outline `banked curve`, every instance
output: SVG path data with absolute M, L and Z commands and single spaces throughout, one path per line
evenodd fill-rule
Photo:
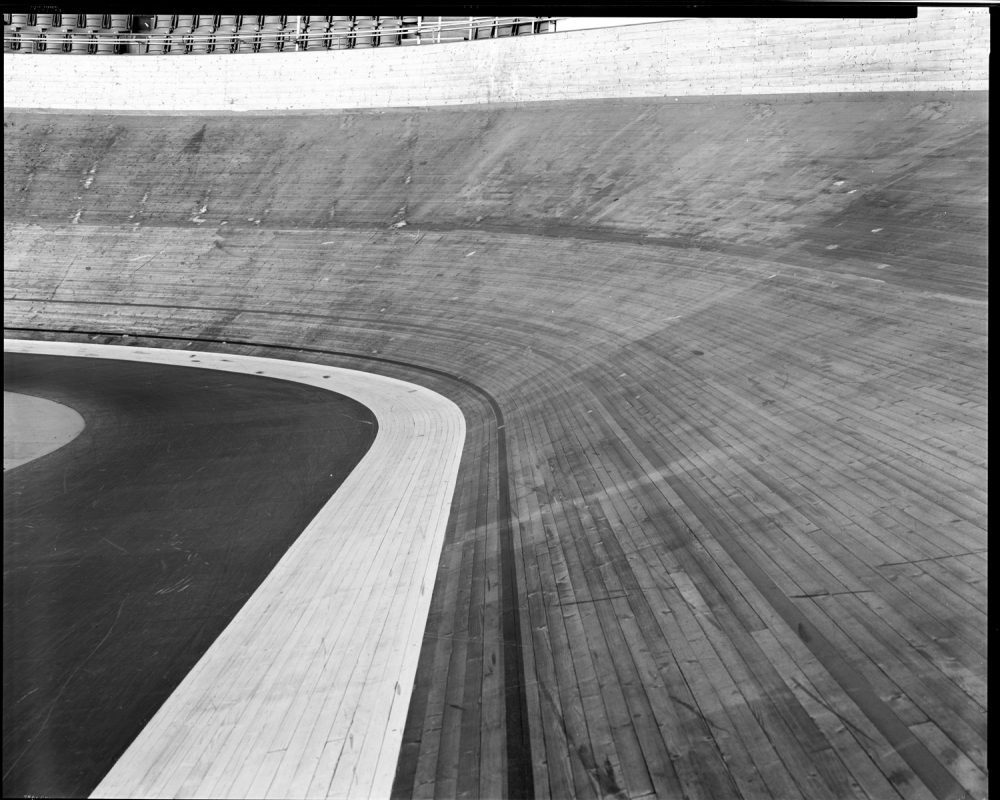
M 351 791 L 363 796 L 388 796 L 391 787 L 465 436 L 465 418 L 456 404 L 429 389 L 392 378 L 342 368 L 250 356 L 134 347 L 7 339 L 3 349 L 10 352 L 131 360 L 254 374 L 326 388 L 360 401 L 376 415 L 380 429 L 369 451 L 291 547 L 263 583 L 94 791 L 93 797 L 188 795 L 227 796 L 215 781 L 233 748 L 239 746 L 244 763 L 261 765 L 253 777 L 254 796 L 336 796 Z M 298 737 L 280 758 L 267 755 L 283 710 L 293 705 L 314 716 L 310 737 Z M 308 619 L 324 621 L 289 651 L 293 627 Z M 298 664 L 293 677 L 272 667 L 278 662 Z

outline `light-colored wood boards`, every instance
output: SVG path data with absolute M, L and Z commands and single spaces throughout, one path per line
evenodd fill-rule
M 389 378 L 320 365 L 210 353 L 6 340 L 5 351 L 126 359 L 241 372 L 306 383 L 350 396 L 372 409 L 380 426 L 374 444 L 332 499 L 323 508 L 97 788 L 94 796 L 305 797 L 386 795 L 390 790 L 434 579 L 464 439 L 464 418 L 454 403 L 426 389 Z

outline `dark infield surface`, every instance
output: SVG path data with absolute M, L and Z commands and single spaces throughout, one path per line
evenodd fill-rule
M 76 409 L 86 420 L 85 432 L 64 448 L 4 474 L 3 795 L 87 796 L 367 451 L 378 427 L 371 411 L 351 399 L 312 387 L 258 376 L 98 359 L 4 354 L 5 389 L 54 400 Z

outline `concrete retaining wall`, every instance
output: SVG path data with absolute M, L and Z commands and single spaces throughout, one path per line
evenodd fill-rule
M 5 107 L 100 109 L 121 111 L 300 110 L 418 106 L 570 99 L 808 92 L 988 90 L 989 17 L 987 9 L 922 8 L 918 19 L 700 19 L 412 48 L 243 55 L 157 56 L 102 56 L 4 55 Z

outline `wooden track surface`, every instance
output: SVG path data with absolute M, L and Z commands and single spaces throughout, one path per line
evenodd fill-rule
M 123 332 L 156 344 L 307 358 L 398 375 L 446 394 L 463 408 L 468 433 L 393 790 L 395 796 L 939 798 L 986 795 L 986 198 L 987 130 L 985 94 L 898 94 L 543 103 L 529 106 L 252 118 L 5 114 L 5 327 L 110 342 Z
M 82 344 L 5 340 L 5 351 L 130 360 L 261 375 L 322 387 L 356 399 L 373 411 L 380 427 L 372 447 L 128 749 L 92 794 L 96 797 L 269 797 L 382 796 L 390 791 L 434 578 L 464 439 L 464 419 L 454 403 L 421 387 L 379 376 L 316 365 L 237 356 Z

